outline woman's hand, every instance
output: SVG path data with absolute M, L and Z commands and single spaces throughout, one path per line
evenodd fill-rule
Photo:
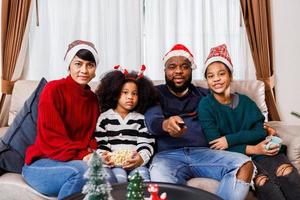
M 87 155 L 83 157 L 83 161 L 88 162 L 92 155 L 92 153 L 91 153 L 87 154 Z
M 109 151 L 105 151 L 101 153 L 102 160 L 104 163 L 105 164 L 111 167 L 115 166 L 114 165 L 114 163 L 111 159 L 111 153 Z
M 144 161 L 143 160 L 139 153 L 135 151 L 134 153 L 133 151 L 133 155 L 131 159 L 129 159 L 123 164 L 123 168 L 127 170 L 131 170 L 136 168 L 142 165 Z
M 210 142 L 209 143 L 211 149 L 220 150 L 224 150 L 228 148 L 228 144 L 225 136 L 223 136 Z

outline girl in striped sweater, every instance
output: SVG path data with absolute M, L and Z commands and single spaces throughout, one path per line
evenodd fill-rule
M 96 91 L 99 101 L 101 110 L 101 114 L 98 120 L 95 134 L 98 145 L 97 153 L 101 155 L 102 159 L 105 164 L 105 169 L 108 175 L 108 179 L 110 183 L 117 183 L 127 182 L 127 175 L 131 176 L 137 169 L 145 181 L 150 181 L 147 165 L 153 154 L 154 150 L 154 138 L 149 134 L 144 121 L 144 113 L 148 107 L 155 103 L 156 98 L 154 86 L 151 81 L 143 76 L 143 72 L 145 68 L 143 64 L 141 71 L 138 73 L 133 72 L 129 73 L 125 70 L 117 70 L 107 73 L 102 79 Z M 119 65 L 114 68 L 119 68 Z

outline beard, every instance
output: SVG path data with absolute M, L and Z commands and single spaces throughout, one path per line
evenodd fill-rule
M 166 83 L 169 88 L 170 89 L 175 93 L 181 93 L 185 91 L 190 85 L 192 81 L 192 76 L 190 76 L 188 80 L 185 81 L 183 85 L 179 86 L 176 86 L 176 85 L 173 80 L 169 80 L 165 74 L 165 79 Z

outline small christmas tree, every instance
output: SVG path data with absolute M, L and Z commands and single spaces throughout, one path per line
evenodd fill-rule
M 127 188 L 127 200 L 144 200 L 144 192 L 145 186 L 143 182 L 143 178 L 141 176 L 138 171 L 137 172 L 136 171 L 132 177 L 129 177 L 129 182 Z
M 95 152 L 94 152 L 88 162 L 89 167 L 84 176 L 88 179 L 82 191 L 86 195 L 84 199 L 85 200 L 106 200 L 111 199 L 110 190 L 111 192 L 111 187 L 109 183 L 107 183 L 106 178 L 105 180 L 106 174 L 103 168 L 101 157 Z

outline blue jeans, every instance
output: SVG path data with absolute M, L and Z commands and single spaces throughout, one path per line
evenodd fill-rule
M 215 179 L 221 182 L 216 194 L 226 200 L 236 200 L 245 199 L 249 189 L 250 184 L 237 179 L 236 176 L 238 169 L 245 163 L 250 160 L 250 158 L 242 154 L 225 151 L 211 149 L 203 147 L 189 147 L 159 152 L 154 157 L 150 169 L 151 181 L 185 184 L 190 179 L 196 177 L 203 177 Z
M 142 166 L 129 171 L 128 171 L 120 167 L 115 167 L 111 168 L 107 167 L 104 168 L 108 176 L 107 179 L 111 184 L 118 183 L 124 183 L 128 181 L 127 175 L 127 173 L 129 177 L 131 176 L 137 171 L 139 172 L 145 182 L 149 182 L 150 180 L 150 176 L 148 167 Z
M 88 167 L 85 161 L 79 160 L 75 160 L 66 162 L 62 162 L 49 159 L 41 159 L 36 161 L 29 165 L 25 165 L 22 170 L 22 175 L 27 183 L 33 188 L 39 192 L 47 196 L 58 197 L 58 200 L 62 199 L 67 196 L 81 191 L 86 182 L 85 178 L 83 176 Z

